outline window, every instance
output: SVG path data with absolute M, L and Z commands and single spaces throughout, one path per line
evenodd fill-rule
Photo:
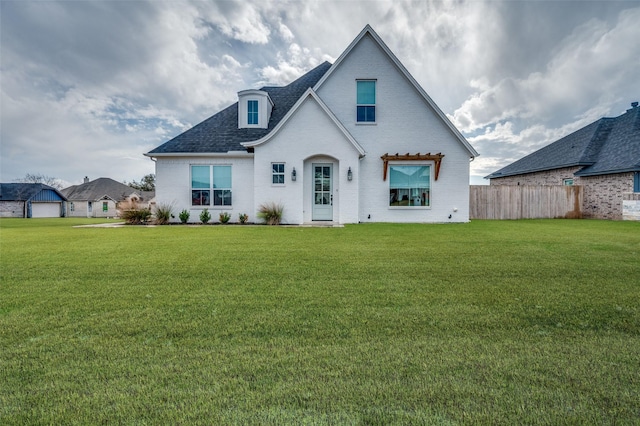
M 88 201 L 88 212 L 91 213 L 92 211 L 92 202 L 90 201 Z
M 285 182 L 285 173 L 284 169 L 285 167 L 284 163 L 272 163 L 272 183 L 275 184 L 284 184 Z
M 73 212 L 75 208 L 74 204 L 72 201 L 70 204 L 70 211 Z
M 634 192 L 640 192 L 640 172 L 635 172 L 634 175 Z
M 390 173 L 389 186 L 390 190 L 389 199 L 389 206 L 396 207 L 426 207 L 430 206 L 430 165 L 390 165 Z
M 572 178 L 566 178 L 568 179 L 563 179 L 563 185 L 567 186 L 571 186 L 574 185 L 574 179 Z
M 375 108 L 376 98 L 376 80 L 357 80 L 357 122 L 376 122 L 376 106 Z
M 191 167 L 191 180 L 192 202 L 192 206 L 232 206 L 232 191 L 231 166 L 224 165 L 222 166 L 195 165 Z
M 248 114 L 248 122 L 246 122 L 250 125 L 257 125 L 259 124 L 258 119 L 258 101 L 256 100 L 249 100 L 247 105 L 248 109 L 247 108 Z
M 103 202 L 102 209 L 103 212 L 108 212 L 108 202 L 104 201 L 106 202 Z

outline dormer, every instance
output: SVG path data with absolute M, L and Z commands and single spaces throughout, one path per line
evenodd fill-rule
M 259 128 L 264 129 L 268 128 L 268 124 L 274 104 L 267 92 L 260 90 L 251 89 L 238 92 L 238 128 Z

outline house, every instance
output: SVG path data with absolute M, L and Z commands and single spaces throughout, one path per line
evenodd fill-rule
M 65 205 L 67 200 L 63 194 L 53 187 L 40 183 L 0 183 L 0 217 L 38 218 L 53 217 L 63 217 L 65 214 Z
M 236 222 L 239 214 L 248 214 L 253 222 L 261 205 L 276 202 L 284 207 L 282 222 L 290 224 L 321 222 L 337 224 L 365 222 L 467 222 L 469 218 L 469 162 L 478 154 L 410 74 L 373 29 L 368 24 L 332 65 L 326 61 L 283 88 L 271 86 L 240 91 L 237 102 L 144 155 L 156 161 L 156 202 L 188 210 L 192 221 L 196 221 L 203 209 L 209 209 L 215 219 L 218 212 L 228 212 Z
M 99 178 L 91 181 L 85 176 L 83 184 L 73 186 L 66 188 L 61 191 L 68 198 L 67 211 L 67 216 L 72 217 L 119 217 L 118 205 L 122 202 L 128 201 L 143 202 L 147 208 L 148 204 L 153 197 L 153 193 L 145 193 L 144 197 L 141 193 L 142 192 L 109 178 Z
M 635 201 L 640 202 L 640 197 L 636 193 L 640 193 L 640 109 L 637 102 L 633 102 L 630 109 L 618 117 L 600 119 L 566 136 L 487 176 L 491 185 L 581 185 L 583 189 L 582 215 L 586 218 L 615 219 L 623 219 L 623 206 L 628 204 L 630 208 L 635 209 Z

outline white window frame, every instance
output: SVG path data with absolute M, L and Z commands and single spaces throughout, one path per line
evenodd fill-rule
M 227 209 L 233 209 L 233 166 L 230 164 L 190 164 L 189 170 L 191 201 L 190 205 L 192 209 L 218 209 L 222 210 Z M 214 167 L 229 167 L 231 171 L 231 187 L 218 187 L 214 181 Z M 197 188 L 193 187 L 193 167 L 208 167 L 209 179 L 208 183 L 209 187 L 205 188 Z M 215 204 L 215 199 L 216 191 L 229 191 L 229 195 L 231 199 L 231 204 L 227 204 L 219 205 Z M 208 204 L 193 204 L 193 191 L 208 191 Z M 224 196 L 220 199 L 224 200 Z
M 248 99 L 246 104 L 247 110 L 247 125 L 250 126 L 259 126 L 260 124 L 260 104 L 259 100 L 255 99 Z M 255 102 L 256 110 L 257 111 L 250 111 L 250 105 Z M 250 117 L 254 116 L 255 115 L 256 122 L 255 123 L 251 123 L 250 121 Z
M 270 164 L 272 164 L 271 171 L 271 182 L 273 186 L 284 186 L 286 181 L 286 166 L 284 162 L 274 162 Z M 282 178 L 282 182 L 275 182 L 275 178 L 281 176 Z M 282 171 L 276 171 L 275 166 L 279 166 L 278 165 L 282 166 Z
M 356 81 L 356 121 L 355 119 L 357 125 L 376 125 L 378 118 L 378 109 L 377 105 L 378 95 L 378 88 L 377 79 L 371 78 L 357 78 Z M 373 82 L 375 89 L 375 98 L 373 104 L 366 104 L 358 103 L 358 96 L 357 87 L 359 82 Z M 372 121 L 358 121 L 358 107 L 373 107 L 375 119 Z

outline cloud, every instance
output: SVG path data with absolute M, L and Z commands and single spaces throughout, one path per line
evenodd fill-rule
M 477 89 L 450 117 L 457 127 L 468 133 L 511 119 L 535 119 L 541 121 L 553 120 L 555 115 L 578 114 L 589 104 L 610 104 L 617 100 L 622 86 L 632 79 L 640 65 L 640 43 L 632 43 L 628 41 L 640 39 L 640 8 L 624 10 L 613 27 L 598 19 L 592 19 L 575 29 L 572 34 L 562 41 L 544 70 L 532 72 L 525 78 L 505 78 L 493 84 L 475 82 L 471 85 Z M 596 111 L 600 113 L 609 111 Z
M 472 163 L 472 173 L 490 173 L 497 168 L 604 115 L 617 113 L 640 92 L 635 72 L 639 65 L 639 8 L 632 8 L 633 3 L 611 2 L 359 1 L 266 1 L 100 2 L 28 1 L 0 3 L 0 39 L 1 47 L 0 124 L 2 180 L 11 180 L 33 171 L 79 183 L 85 174 L 130 181 L 153 171 L 153 163 L 141 155 L 235 101 L 239 90 L 270 84 L 287 84 L 323 61 L 333 62 L 366 24 L 371 24 L 410 72 L 469 139 L 482 156 Z

